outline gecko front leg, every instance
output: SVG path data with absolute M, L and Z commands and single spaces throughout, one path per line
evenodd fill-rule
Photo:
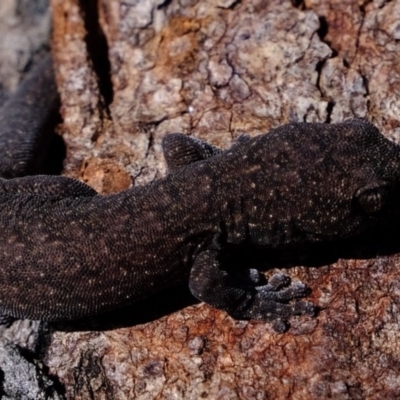
M 309 302 L 296 300 L 308 295 L 310 291 L 307 286 L 299 282 L 291 284 L 291 280 L 288 276 L 280 274 L 275 275 L 265 284 L 260 285 L 258 277 L 252 281 L 249 277 L 254 276 L 254 270 L 244 270 L 245 279 L 241 280 L 239 276 L 221 268 L 218 259 L 219 251 L 211 249 L 203 252 L 197 257 L 191 270 L 189 285 L 191 291 L 194 296 L 212 306 L 223 310 L 236 319 L 253 319 L 273 322 L 273 329 L 280 333 L 284 332 L 288 327 L 287 318 L 296 315 L 316 315 L 316 306 Z

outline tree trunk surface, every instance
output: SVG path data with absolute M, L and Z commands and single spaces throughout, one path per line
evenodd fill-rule
M 400 1 L 322 0 L 287 1 L 275 0 L 171 0 L 51 0 L 53 23 L 53 50 L 62 105 L 63 122 L 58 129 L 68 147 L 64 173 L 84 181 L 102 193 L 117 192 L 130 186 L 147 184 L 166 174 L 160 141 L 169 132 L 182 132 L 204 139 L 219 147 L 227 148 L 243 133 L 257 135 L 288 122 L 337 122 L 354 117 L 365 118 L 377 125 L 387 137 L 400 143 Z M 202 303 L 194 303 L 184 288 L 115 313 L 104 319 L 59 325 L 17 323 L 5 332 L 6 342 L 0 351 L 13 361 L 13 351 L 23 358 L 26 372 L 33 364 L 39 386 L 46 381 L 45 398 L 92 399 L 393 399 L 400 397 L 400 286 L 398 272 L 400 245 L 396 243 L 396 229 L 384 227 L 378 233 L 333 248 L 326 246 L 297 255 L 298 263 L 279 259 L 267 275 L 280 271 L 312 287 L 310 299 L 322 309 L 316 318 L 295 317 L 287 334 L 276 334 L 269 324 L 256 321 L 236 321 L 223 312 Z M 9 364 L 0 359 L 4 382 L 11 382 Z M 17 342 L 18 333 L 24 328 L 34 333 Z M 10 399 L 17 383 L 13 384 L 2 388 Z M 30 39 L 39 41 L 35 32 Z M 1 83 L 3 67 L 3 60 L 0 66 Z

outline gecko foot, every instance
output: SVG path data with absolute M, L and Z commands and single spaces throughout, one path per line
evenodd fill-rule
M 309 294 L 311 290 L 307 286 L 300 282 L 291 283 L 289 276 L 278 274 L 272 277 L 265 285 L 255 287 L 255 292 L 247 304 L 243 303 L 243 308 L 237 310 L 235 317 L 237 318 L 254 319 L 266 321 L 272 321 L 272 325 L 275 331 L 282 333 L 288 329 L 289 325 L 286 319 L 292 316 L 299 315 L 304 315 L 315 316 L 317 312 L 317 308 L 313 303 L 306 301 L 297 301 L 297 299 L 303 298 Z

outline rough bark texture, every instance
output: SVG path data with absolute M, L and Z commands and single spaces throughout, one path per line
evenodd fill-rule
M 68 148 L 64 173 L 82 179 L 103 193 L 118 191 L 132 184 L 146 184 L 165 172 L 160 145 L 161 139 L 168 132 L 181 131 L 210 141 L 217 146 L 227 147 L 243 132 L 255 135 L 287 122 L 298 121 L 336 122 L 349 117 L 365 117 L 375 123 L 387 136 L 400 141 L 399 106 L 400 90 L 399 41 L 400 1 L 308 0 L 303 2 L 274 0 L 200 1 L 53 0 L 54 48 L 64 121 L 60 129 Z M 54 381 L 64 384 L 67 399 L 199 399 L 321 399 L 400 398 L 399 366 L 400 362 L 400 287 L 398 272 L 400 246 L 394 242 L 392 247 L 366 240 L 317 251 L 331 259 L 346 254 L 336 262 L 314 262 L 318 267 L 302 266 L 302 254 L 297 256 L 296 267 L 285 270 L 293 277 L 309 284 L 313 291 L 311 299 L 323 309 L 316 319 L 293 318 L 291 331 L 283 335 L 275 334 L 267 323 L 234 321 L 224 313 L 202 304 L 185 307 L 185 300 L 174 302 L 174 313 L 154 311 L 146 301 L 125 313 L 140 313 L 145 323 L 133 323 L 121 313 L 109 325 L 103 321 L 93 325 L 54 327 L 44 360 Z M 384 227 L 381 236 L 392 238 Z M 374 258 L 375 253 L 387 255 Z
M 48 0 L 1 0 L 0 5 L 0 107 L 10 97 L 26 74 L 30 71 L 32 66 L 50 49 L 48 45 L 51 28 L 51 16 Z M 46 398 L 59 399 L 63 397 L 64 390 L 62 386 L 57 383 L 57 378 L 49 377 L 48 369 L 40 359 L 43 347 L 41 343 L 48 335 L 43 329 L 43 325 L 36 321 L 17 321 L 8 329 L 4 326 L 0 326 L 0 394 L 2 399 L 42 399 Z

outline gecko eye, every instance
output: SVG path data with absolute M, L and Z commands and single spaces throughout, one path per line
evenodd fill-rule
M 356 195 L 356 199 L 359 205 L 366 213 L 370 214 L 375 213 L 383 209 L 383 208 L 387 202 L 389 194 L 389 188 L 386 186 L 375 186 L 377 187 L 364 188 L 359 190 Z

